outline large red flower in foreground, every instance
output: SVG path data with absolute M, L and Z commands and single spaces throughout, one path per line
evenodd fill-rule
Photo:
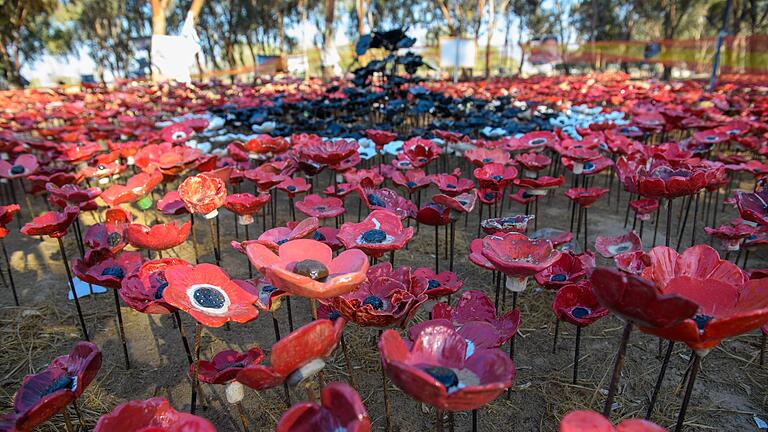
M 594 411 L 584 410 L 570 412 L 560 421 L 559 432 L 667 432 L 667 429 L 647 420 L 637 419 L 628 419 L 623 421 L 614 427 L 609 420 Z
M 177 246 L 185 242 L 189 236 L 192 222 L 188 221 L 180 225 L 175 222 L 156 224 L 150 227 L 138 224 L 131 224 L 126 227 L 125 232 L 125 236 L 128 242 L 133 246 L 140 249 L 148 249 L 157 251 L 169 249 Z
M 38 159 L 32 154 L 21 154 L 12 164 L 5 160 L 0 159 L 0 177 L 11 179 L 25 177 L 36 172 L 38 168 Z
M 484 292 L 477 290 L 468 290 L 463 293 L 453 308 L 445 303 L 436 303 L 431 312 L 431 320 L 422 322 L 414 325 L 409 329 L 409 337 L 414 341 L 422 330 L 433 325 L 444 325 L 456 330 L 460 334 L 472 345 L 467 348 L 471 350 L 500 347 L 514 336 L 520 324 L 520 310 L 514 309 L 509 311 L 501 317 L 497 317 L 495 307 L 491 300 Z
M 101 417 L 95 427 L 94 432 L 111 432 L 115 431 L 130 432 L 216 432 L 215 426 L 207 419 L 173 409 L 166 399 L 159 397 L 149 399 L 129 401 L 119 405 L 110 412 Z
M 587 281 L 583 281 L 576 284 L 570 284 L 563 287 L 558 290 L 553 301 L 552 307 L 553 311 L 559 320 L 565 321 L 577 326 L 586 326 L 591 324 L 598 319 L 608 314 L 610 312 L 598 303 L 590 283 Z
M 258 317 L 258 310 L 254 305 L 257 301 L 257 297 L 248 292 L 231 280 L 223 270 L 215 265 L 205 263 L 194 266 L 190 265 L 179 265 L 166 267 L 164 275 L 168 285 L 163 291 L 163 299 L 171 305 L 188 313 L 200 323 L 210 327 L 219 327 L 230 321 L 242 323 L 248 322 Z
M 697 245 L 679 254 L 673 249 L 661 246 L 654 248 L 647 254 L 651 264 L 643 270 L 643 275 L 653 281 L 661 294 L 678 296 L 694 303 L 696 313 L 683 320 L 665 328 L 641 327 L 643 331 L 669 339 L 684 342 L 702 355 L 719 344 L 721 340 L 758 328 L 768 322 L 768 279 L 749 279 L 747 274 L 734 264 L 719 257 L 718 252 L 706 245 Z
M 402 222 L 398 216 L 388 210 L 374 210 L 360 223 L 345 222 L 340 228 L 337 237 L 344 245 L 348 249 L 356 248 L 373 257 L 380 257 L 386 252 L 402 249 L 413 236 L 413 227 L 403 227 Z
M 227 194 L 226 185 L 221 179 L 203 174 L 199 174 L 187 178 L 178 187 L 179 196 L 184 203 L 187 210 L 193 213 L 201 214 L 207 217 L 214 217 L 217 213 L 217 209 L 222 206 L 225 202 Z
M 395 326 L 403 327 L 418 310 L 419 306 L 427 300 L 426 291 L 428 284 L 427 280 L 412 273 L 410 267 L 400 267 L 394 271 L 390 263 L 382 263 L 368 268 L 365 281 L 359 285 L 357 289 L 349 293 L 331 299 L 336 310 L 346 319 L 362 326 L 386 327 Z
M 469 355 L 467 340 L 453 329 L 445 326 L 436 325 L 423 329 L 410 347 L 395 330 L 385 330 L 379 340 L 379 349 L 384 367 L 392 382 L 407 394 L 417 400 L 442 410 L 453 411 L 467 411 L 478 408 L 495 399 L 507 388 L 511 386 L 515 373 L 515 367 L 508 355 L 497 349 L 486 349 L 476 350 Z
M 68 227 L 72 224 L 79 214 L 79 208 L 74 206 L 67 206 L 63 212 L 50 211 L 34 218 L 28 223 L 21 228 L 21 232 L 26 235 L 30 236 L 47 235 L 53 238 L 58 238 L 62 237 L 66 234 Z
M 129 307 L 140 312 L 150 314 L 166 314 L 177 310 L 163 299 L 163 293 L 168 284 L 165 275 L 165 269 L 171 266 L 184 265 L 190 264 L 180 258 L 162 258 L 144 262 L 137 270 L 124 278 L 118 291 L 119 295 Z
M 119 289 L 122 281 L 125 276 L 134 271 L 141 265 L 142 261 L 141 255 L 138 251 L 122 252 L 118 255 L 114 256 L 109 249 L 92 249 L 87 251 L 83 259 L 75 259 L 72 263 L 72 270 L 78 278 L 87 283 L 114 289 Z
M 268 278 L 274 286 L 291 294 L 311 298 L 329 298 L 344 294 L 353 290 L 365 279 L 369 264 L 367 256 L 362 251 L 354 249 L 345 251 L 334 258 L 330 247 L 318 241 L 307 239 L 298 239 L 281 244 L 276 254 L 266 246 L 258 243 L 248 243 L 245 247 L 248 258 L 258 271 Z
M 83 341 L 76 343 L 71 353 L 55 358 L 43 371 L 36 374 L 26 376 L 14 398 L 14 412 L 3 417 L 2 421 L 8 424 L 14 424 L 13 431 L 30 431 L 59 412 L 81 395 L 93 380 L 101 367 L 102 359 L 102 354 L 96 345 L 89 342 Z
M 482 254 L 499 270 L 508 275 L 507 288 L 513 291 L 522 291 L 529 276 L 539 272 L 555 263 L 560 257 L 562 253 L 552 248 L 552 243 L 547 240 L 531 239 L 520 233 L 505 233 L 507 234 L 487 236 L 483 240 Z
M 326 319 L 319 319 L 306 324 L 283 338 L 273 345 L 270 354 L 270 366 L 259 364 L 250 364 L 237 373 L 236 381 L 256 390 L 265 390 L 281 384 L 286 381 L 293 386 L 310 377 L 321 370 L 325 365 L 325 359 L 331 355 L 340 341 L 346 321 L 342 317 L 333 321 Z
M 321 405 L 311 402 L 301 402 L 294 405 L 283 414 L 276 427 L 276 432 L 369 432 L 371 428 L 371 422 L 361 399 L 357 392 L 348 384 L 341 382 L 335 382 L 324 387 L 321 392 Z

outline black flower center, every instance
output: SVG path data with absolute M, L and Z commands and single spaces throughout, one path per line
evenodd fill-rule
M 450 183 L 446 185 L 446 188 L 451 189 L 456 189 L 457 187 L 457 185 L 452 183 Z
M 424 371 L 448 389 L 455 387 L 459 384 L 458 376 L 454 371 L 448 368 L 440 366 L 431 366 L 423 369 Z
M 430 290 L 435 289 L 441 286 L 441 284 L 438 280 L 432 279 L 430 279 L 428 283 L 428 289 Z
M 44 392 L 43 396 L 53 393 L 60 390 L 64 389 L 75 390 L 72 388 L 74 383 L 72 377 L 65 375 L 60 377 L 50 384 L 48 388 Z
M 587 162 L 583 164 L 583 169 L 587 171 L 591 171 L 595 166 L 592 162 Z
M 325 236 L 321 233 L 318 231 L 316 231 L 313 235 L 313 239 L 317 241 L 324 241 L 326 240 L 326 236 Z
M 407 187 L 412 188 L 418 185 L 413 181 L 409 181 L 406 183 Z
M 504 178 L 500 175 L 496 175 L 491 177 L 492 179 L 492 180 L 496 181 L 500 181 Z
M 103 276 L 110 276 L 114 277 L 118 279 L 122 279 L 124 276 L 124 271 L 121 267 L 117 266 L 112 266 L 114 267 L 110 267 L 104 268 L 101 274 Z
M 379 310 L 383 309 L 384 305 L 384 303 L 382 299 L 376 296 L 372 295 L 367 297 L 363 300 L 363 305 L 371 305 L 375 310 Z
M 530 145 L 540 145 L 546 143 L 546 139 L 544 138 L 538 138 L 531 140 L 527 143 Z
M 286 189 L 291 192 L 292 192 L 296 191 L 296 187 L 294 186 L 288 186 Z
M 265 293 L 272 293 L 276 289 L 274 286 L 270 285 L 264 285 L 261 289 L 262 292 Z
M 530 198 L 532 195 L 527 191 L 523 191 L 522 195 L 524 199 L 525 198 Z
M 702 314 L 698 314 L 693 317 L 699 331 L 703 331 L 708 323 L 710 321 L 715 318 L 714 317 L 707 315 Z
M 495 198 L 495 193 L 491 192 L 488 192 L 484 194 L 484 198 L 487 200 L 491 200 Z
M 368 194 L 367 198 L 370 204 L 374 206 L 383 207 L 385 207 L 385 203 L 376 195 L 372 193 Z
M 365 232 L 362 236 L 362 240 L 366 243 L 371 243 L 378 244 L 382 243 L 386 240 L 387 236 L 386 232 L 380 229 L 372 229 Z
M 221 309 L 225 304 L 226 300 L 224 296 L 220 291 L 210 287 L 203 286 L 196 289 L 193 296 L 194 300 L 200 305 L 206 308 L 215 309 Z
M 555 282 L 563 282 L 567 280 L 567 276 L 566 274 L 558 273 L 559 274 L 555 274 L 550 277 L 550 281 Z
M 482 160 L 483 163 L 489 163 L 493 161 L 493 159 L 488 157 Z
M 112 247 L 116 246 L 121 240 L 121 234 L 117 232 L 111 232 L 107 237 L 107 243 Z
M 157 301 L 163 298 L 163 294 L 168 285 L 167 281 L 160 283 L 155 293 L 154 297 Z
M 631 247 L 631 245 L 624 243 L 622 244 L 620 244 L 615 247 L 615 252 L 620 253 L 622 253 L 628 251 Z
M 276 241 L 277 246 L 278 245 L 281 245 L 287 242 L 289 240 L 287 239 L 283 239 Z
M 326 210 L 327 208 L 326 206 L 318 205 L 320 206 L 316 206 L 315 208 L 317 211 L 321 211 L 321 212 Z
M 25 167 L 21 165 L 15 165 L 10 169 L 10 173 L 16 175 L 21 174 L 25 172 Z
M 340 317 L 340 313 L 338 311 L 334 310 L 330 312 L 329 311 L 328 318 L 329 320 L 334 321 Z
M 318 261 L 310 259 L 307 259 L 296 263 L 293 270 L 294 273 L 309 277 L 314 280 L 321 280 L 327 277 L 329 274 L 328 268 L 322 263 Z
M 580 307 L 575 307 L 571 312 L 572 316 L 578 319 L 579 319 L 583 318 L 587 316 L 592 312 L 587 308 L 583 307 L 579 306 Z

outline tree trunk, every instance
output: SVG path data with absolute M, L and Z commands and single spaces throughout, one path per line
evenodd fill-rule
M 361 37 L 364 35 L 365 31 L 364 21 L 365 17 L 365 9 L 364 0 L 355 0 L 355 7 L 357 22 L 358 36 Z
M 488 28 L 488 32 L 485 50 L 485 79 L 488 79 L 490 74 L 491 42 L 492 37 L 495 26 L 495 0 L 489 0 L 489 9 Z
M 168 0 L 151 0 L 152 18 L 152 35 L 166 35 L 166 8 L 168 4 Z

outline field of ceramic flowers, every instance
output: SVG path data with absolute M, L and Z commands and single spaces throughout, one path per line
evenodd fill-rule
M 665 83 L 632 80 L 626 75 L 605 74 L 586 77 L 507 79 L 467 83 L 422 82 L 383 92 L 363 90 L 346 81 L 293 80 L 242 84 L 96 86 L 0 93 L 0 195 L 2 311 L 0 325 L 3 431 L 315 431 L 322 432 L 559 430 L 563 432 L 753 430 L 767 428 L 768 370 L 763 364 L 768 320 L 768 269 L 764 269 L 768 239 L 768 94 L 763 87 L 727 83 L 710 93 L 697 81 Z

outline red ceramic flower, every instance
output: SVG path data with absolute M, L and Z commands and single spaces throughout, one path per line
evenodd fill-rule
M 356 153 L 358 149 L 358 143 L 353 140 L 335 139 L 337 140 L 328 140 L 310 143 L 299 148 L 299 152 L 304 156 L 320 164 L 327 165 L 331 165 L 336 164 Z
M 210 327 L 219 327 L 230 321 L 242 323 L 248 322 L 258 317 L 258 309 L 253 305 L 258 301 L 256 297 L 233 282 L 223 270 L 215 265 L 205 263 L 194 266 L 190 265 L 177 265 L 166 267 L 164 275 L 168 285 L 163 291 L 162 297 L 169 304 L 188 313 L 200 323 Z
M 415 205 L 409 200 L 398 195 L 395 191 L 386 188 L 376 189 L 371 180 L 363 179 L 356 190 L 362 201 L 366 204 L 369 209 L 374 210 L 380 209 L 389 211 L 398 215 L 402 220 L 411 217 L 415 217 L 417 209 Z
M 277 185 L 278 189 L 279 189 L 287 193 L 290 198 L 295 198 L 295 196 L 299 194 L 308 192 L 312 186 L 307 182 L 305 178 L 301 177 L 297 177 L 295 178 L 288 178 L 284 179 L 281 183 Z
M 529 238 L 533 239 L 537 239 L 546 240 L 552 243 L 552 246 L 557 248 L 570 242 L 573 240 L 573 233 L 566 231 L 550 228 L 544 228 L 536 231 L 530 234 Z
M 432 202 L 431 202 L 417 211 L 416 219 L 419 223 L 431 226 L 442 226 L 451 223 L 451 209 L 444 205 Z
M 128 252 L 122 252 L 116 256 L 111 253 L 109 249 L 93 249 L 87 251 L 83 259 L 75 259 L 72 263 L 72 270 L 78 278 L 87 283 L 113 289 L 119 289 L 122 281 L 125 276 L 135 271 L 142 264 L 142 258 L 140 253 L 136 251 Z
M 392 177 L 392 182 L 396 185 L 406 189 L 408 191 L 409 195 L 414 193 L 421 189 L 428 187 L 431 183 L 431 177 L 425 174 L 423 170 L 418 169 L 415 169 L 404 172 L 397 171 Z
M 438 157 L 442 153 L 442 149 L 432 141 L 424 138 L 415 137 L 408 140 L 403 144 L 403 154 L 410 162 L 413 167 L 418 168 L 422 168 Z
M 531 203 L 537 201 L 540 195 L 535 195 L 530 192 L 526 189 L 521 188 L 513 194 L 509 195 L 510 199 L 519 204 L 523 205 Z M 546 194 L 546 191 L 543 193 Z M 490 202 L 491 204 L 494 202 Z
M 762 225 L 768 225 L 768 189 L 764 189 L 757 192 L 749 193 L 737 191 L 736 200 L 737 208 L 742 219 Z
M 257 243 L 249 243 L 245 247 L 248 258 L 258 271 L 268 278 L 274 286 L 291 294 L 311 298 L 329 298 L 344 294 L 353 290 L 365 280 L 368 263 L 367 256 L 362 251 L 354 249 L 345 251 L 333 259 L 331 249 L 321 242 L 307 239 L 291 240 L 280 245 L 277 254 L 264 245 Z
M 379 341 L 379 349 L 385 370 L 391 381 L 407 394 L 417 400 L 447 411 L 467 411 L 478 408 L 498 397 L 505 389 L 511 386 L 515 373 L 515 368 L 511 359 L 499 349 L 488 349 L 476 350 L 468 356 L 468 345 L 465 338 L 453 329 L 444 326 L 434 325 L 423 329 L 410 347 L 401 337 L 397 331 L 385 330 Z
M 590 278 L 594 293 L 600 304 L 613 313 L 624 319 L 645 327 L 669 327 L 674 326 L 695 315 L 699 306 L 683 297 L 672 294 L 660 294 L 653 282 L 618 270 L 606 268 L 597 268 L 592 271 Z
M 91 201 L 97 197 L 102 193 L 101 189 L 97 187 L 92 187 L 87 189 L 83 189 L 73 184 L 65 184 L 60 187 L 52 183 L 46 184 L 46 189 L 49 194 L 65 202 L 72 205 L 79 205 Z
M 517 151 L 521 150 L 540 149 L 545 146 L 554 147 L 559 141 L 557 137 L 554 133 L 547 131 L 538 131 L 534 132 L 529 132 L 519 138 L 519 143 L 521 144 L 521 148 L 513 149 Z
M 278 227 L 270 229 L 261 234 L 255 242 L 259 243 L 269 248 L 277 253 L 279 246 L 286 242 L 293 240 L 307 238 L 319 229 L 319 219 L 311 217 L 298 222 L 289 222 L 288 226 L 284 227 Z M 244 245 L 248 243 L 247 241 L 240 244 Z M 244 253 L 244 246 L 241 248 Z M 237 249 L 241 247 L 234 246 Z
M 549 157 L 540 153 L 533 152 L 529 153 L 525 153 L 518 155 L 515 159 L 524 169 L 524 176 L 531 178 L 535 177 L 535 173 L 549 166 L 552 161 Z
M 386 252 L 403 249 L 413 235 L 413 227 L 405 228 L 397 215 L 387 210 L 374 210 L 360 223 L 345 222 L 340 228 L 337 236 L 347 249 L 357 248 L 363 251 L 366 255 L 379 258 Z
M 224 203 L 224 207 L 230 211 L 238 215 L 238 223 L 242 225 L 253 223 L 253 215 L 262 210 L 264 206 L 268 203 L 271 198 L 271 195 L 266 193 L 259 193 L 257 196 L 249 193 L 239 193 L 237 194 L 231 194 L 227 196 Z
M 368 129 L 364 131 L 368 138 L 373 141 L 376 147 L 380 150 L 387 144 L 395 140 L 398 136 L 394 133 L 389 131 L 373 129 Z
M 55 358 L 43 371 L 36 374 L 26 376 L 14 398 L 14 412 L 2 420 L 13 425 L 12 431 L 30 431 L 62 410 L 80 396 L 93 380 L 101 367 L 102 359 L 102 354 L 97 346 L 89 342 L 81 341 L 76 343 L 71 353 Z
M 637 251 L 633 252 L 630 252 L 619 254 L 613 258 L 617 268 L 618 269 L 627 273 L 637 275 L 641 274 L 646 265 L 643 260 L 647 259 L 645 253 L 642 251 Z
M 345 383 L 335 382 L 324 387 L 321 392 L 321 405 L 311 402 L 301 402 L 294 405 L 283 414 L 276 427 L 276 432 L 297 432 L 301 431 L 328 432 L 344 431 L 349 432 L 371 432 L 371 422 L 359 395 L 352 387 Z
M 609 192 L 609 189 L 605 188 L 570 188 L 565 192 L 565 196 L 571 200 L 576 202 L 581 208 L 589 208 L 601 197 Z
M 183 201 L 182 201 L 178 192 L 176 191 L 169 191 L 157 202 L 156 207 L 162 214 L 167 215 L 178 215 L 188 213 Z
M 264 352 L 258 347 L 254 347 L 243 353 L 232 350 L 226 350 L 218 352 L 210 361 L 200 360 L 198 367 L 198 376 L 200 381 L 211 384 L 227 384 L 236 378 L 238 373 L 246 367 L 253 365 L 257 365 L 263 361 L 264 357 Z M 193 365 L 190 365 L 190 375 L 192 372 Z
M 342 199 L 331 197 L 325 198 L 315 194 L 309 194 L 302 201 L 298 201 L 294 204 L 297 209 L 308 216 L 320 219 L 331 218 L 342 215 L 345 211 Z
M 20 207 L 17 203 L 4 206 L 0 206 L 0 238 L 5 238 L 9 232 L 9 231 L 6 227 L 12 220 L 15 214 L 20 211 Z
M 726 224 L 715 228 L 709 227 L 703 228 L 708 235 L 719 238 L 726 251 L 739 251 L 743 240 L 755 233 L 756 227 L 745 224 Z
M 332 185 L 325 188 L 323 192 L 325 195 L 342 199 L 345 199 L 347 195 L 357 190 L 357 186 L 351 183 L 340 183 L 335 186 Z
M 721 340 L 758 328 L 768 322 L 768 279 L 748 279 L 748 275 L 737 266 L 729 261 L 721 259 L 716 251 L 707 245 L 696 245 L 679 254 L 673 249 L 661 246 L 654 248 L 647 253 L 650 263 L 643 271 L 643 276 L 649 278 L 662 294 L 679 296 L 693 302 L 695 314 L 690 315 L 684 320 L 666 328 L 640 328 L 645 332 L 657 335 L 671 340 L 682 341 L 698 352 L 702 356 L 719 344 Z
M 207 419 L 173 409 L 166 399 L 159 397 L 149 399 L 129 401 L 119 405 L 109 413 L 101 417 L 94 428 L 94 432 L 110 432 L 114 431 L 131 432 L 216 432 L 215 426 Z
M 587 269 L 581 260 L 570 253 L 563 253 L 559 259 L 550 266 L 535 274 L 535 279 L 539 285 L 547 289 L 556 290 L 566 285 L 574 283 L 583 278 L 586 274 Z
M 635 213 L 637 218 L 644 221 L 649 221 L 651 218 L 651 214 L 657 210 L 659 206 L 658 200 L 654 199 L 641 199 L 637 200 L 633 200 L 629 202 L 629 205 Z
M 624 420 L 614 428 L 610 421 L 601 415 L 593 411 L 583 410 L 570 412 L 560 421 L 559 432 L 666 432 L 667 429 L 647 420 L 635 419 Z
M 514 215 L 516 216 L 511 216 L 499 218 L 486 219 L 481 222 L 481 229 L 487 234 L 501 234 L 515 232 L 525 234 L 528 224 L 536 217 L 533 215 Z
M 651 163 L 649 170 L 641 168 L 634 174 L 638 193 L 644 197 L 673 199 L 677 197 L 691 195 L 703 189 L 707 184 L 708 179 L 707 174 L 707 169 L 700 167 L 690 167 L 682 165 L 678 167 L 672 167 L 662 160 L 656 160 Z
M 8 179 L 13 179 L 25 177 L 36 172 L 38 168 L 38 159 L 32 154 L 22 154 L 16 158 L 16 159 L 13 163 L 9 163 L 8 161 L 0 159 L 0 177 Z
M 128 243 L 137 248 L 161 251 L 175 247 L 185 242 L 189 236 L 192 222 L 188 221 L 182 224 L 175 222 L 156 224 L 149 227 L 145 225 L 135 224 L 128 225 L 125 230 L 125 236 Z
M 177 310 L 163 300 L 163 291 L 168 285 L 165 275 L 165 269 L 170 266 L 181 265 L 188 265 L 187 261 L 177 258 L 162 258 L 144 262 L 138 269 L 124 278 L 118 291 L 120 296 L 129 307 L 140 312 L 150 314 L 167 314 Z
M 331 299 L 333 305 L 338 312 L 346 319 L 362 326 L 387 327 L 395 326 L 402 327 L 416 314 L 420 305 L 427 300 L 426 290 L 428 285 L 428 281 L 412 272 L 410 267 L 400 267 L 394 271 L 391 264 L 385 262 L 369 268 L 366 275 L 366 280 L 359 285 L 357 289 L 349 293 Z
M 432 202 L 448 207 L 451 211 L 451 216 L 454 221 L 463 213 L 471 213 L 475 206 L 477 199 L 477 194 L 475 190 L 471 190 L 468 192 L 453 196 L 439 194 L 432 196 Z
M 273 345 L 270 354 L 270 366 L 251 364 L 242 369 L 237 375 L 236 380 L 244 385 L 257 390 L 263 390 L 271 388 L 286 382 L 293 385 L 309 378 L 321 370 L 325 365 L 324 360 L 330 356 L 340 341 L 346 321 L 340 317 L 334 321 L 323 319 L 313 321 L 292 332 Z
M 454 272 L 446 271 L 436 274 L 432 269 L 426 268 L 417 268 L 414 272 L 415 276 L 424 278 L 428 281 L 427 286 L 426 293 L 429 299 L 435 299 L 444 296 L 453 294 L 459 291 L 462 287 L 464 282 L 458 278 Z
M 464 157 L 476 167 L 481 167 L 487 164 L 499 164 L 504 165 L 508 164 L 511 158 L 509 152 L 503 149 L 487 149 L 479 147 L 475 147 L 464 152 Z
M 460 178 L 456 175 L 442 173 L 433 176 L 433 183 L 437 186 L 441 193 L 451 196 L 455 196 L 467 192 L 475 187 L 475 186 L 472 180 L 464 178 Z
M 470 244 L 470 251 L 469 260 L 474 264 L 482 268 L 495 271 L 496 269 L 494 265 L 482 254 L 483 246 L 483 239 L 478 238 L 471 241 Z
M 62 212 L 50 211 L 34 218 L 28 223 L 21 228 L 21 232 L 26 235 L 31 236 L 47 235 L 53 238 L 58 238 L 63 237 L 66 233 L 68 228 L 79 214 L 79 207 L 69 206 Z
M 606 258 L 612 258 L 620 254 L 642 250 L 642 242 L 639 236 L 633 231 L 628 232 L 628 233 L 617 236 L 597 236 L 595 240 L 595 248 L 599 254 Z
M 498 348 L 511 339 L 519 327 L 521 314 L 519 310 L 515 309 L 509 311 L 501 317 L 497 317 L 495 308 L 491 300 L 484 292 L 477 290 L 468 290 L 463 293 L 456 303 L 454 308 L 445 303 L 436 303 L 431 312 L 431 320 L 414 325 L 409 330 L 409 339 L 415 340 L 423 329 L 436 325 L 443 325 L 455 330 L 467 340 L 469 351 L 491 348 Z
M 563 255 L 552 247 L 552 243 L 547 240 L 531 239 L 520 233 L 506 233 L 508 234 L 488 236 L 483 239 L 483 246 L 482 253 L 489 261 L 493 263 L 497 270 L 507 274 L 507 288 L 512 291 L 519 292 L 525 289 L 528 277 L 539 272 L 555 263 Z
M 565 180 L 563 176 L 557 177 L 542 176 L 537 178 L 516 178 L 512 181 L 514 185 L 527 190 L 532 195 L 546 195 L 547 191 L 550 189 L 556 188 L 563 184 L 564 180 Z
M 184 123 L 173 123 L 161 129 L 160 135 L 163 140 L 174 144 L 181 144 L 185 142 L 194 134 L 194 130 L 188 125 Z
M 491 163 L 475 169 L 473 173 L 481 188 L 488 188 L 498 190 L 505 188 L 518 174 L 517 169 L 511 166 L 507 166 L 496 163 Z
M 244 145 L 245 150 L 250 153 L 252 158 L 256 158 L 258 155 L 273 154 L 279 154 L 284 152 L 289 149 L 290 143 L 285 138 L 279 137 L 274 137 L 264 134 L 260 134 L 246 142 Z
M 610 158 L 604 157 L 600 157 L 592 160 L 586 161 L 581 164 L 581 175 L 588 175 L 586 176 L 597 174 L 612 166 L 614 163 Z M 568 158 L 564 157 L 562 159 L 563 164 L 568 170 L 573 172 L 579 168 L 579 164 Z
M 215 217 L 218 212 L 218 208 L 222 206 L 226 200 L 227 192 L 225 183 L 221 180 L 215 177 L 211 177 L 204 174 L 199 174 L 187 178 L 178 187 L 179 196 L 189 212 L 203 215 L 207 218 Z
M 565 321 L 577 326 L 586 326 L 591 324 L 600 318 L 607 315 L 609 311 L 598 303 L 591 285 L 588 281 L 583 281 L 576 284 L 569 284 L 564 286 L 557 291 L 553 301 L 552 308 L 558 320 Z

